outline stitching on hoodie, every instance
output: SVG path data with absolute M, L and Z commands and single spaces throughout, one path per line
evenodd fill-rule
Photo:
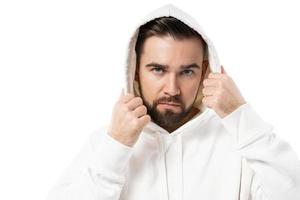
M 241 195 L 240 197 L 241 193 L 242 180 L 242 176 L 243 166 L 242 159 L 240 160 L 241 162 L 241 167 L 240 176 L 240 180 L 239 189 L 238 200 L 241 200 Z

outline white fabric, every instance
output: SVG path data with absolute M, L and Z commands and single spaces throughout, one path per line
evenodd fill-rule
M 169 200 L 191 200 L 195 199 L 212 200 L 300 200 L 300 163 L 295 152 L 291 149 L 290 145 L 273 133 L 273 126 L 262 119 L 254 110 L 248 102 L 221 120 L 212 109 L 202 107 L 202 112 L 170 134 L 152 121 L 144 128 L 137 143 L 132 148 L 118 142 L 107 134 L 107 124 L 100 128 L 93 133 L 78 155 L 62 175 L 59 180 L 48 194 L 48 200 Z M 181 20 L 199 32 L 203 37 L 209 46 L 209 65 L 211 71 L 220 72 L 220 67 L 216 52 L 212 44 L 196 21 L 179 9 L 169 4 L 158 9 L 147 16 L 137 27 L 149 20 L 161 16 L 173 16 Z M 125 89 L 133 93 L 134 87 L 135 55 L 132 49 L 135 43 L 137 30 L 129 43 Z

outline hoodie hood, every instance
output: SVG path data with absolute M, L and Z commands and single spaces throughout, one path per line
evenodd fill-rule
M 212 43 L 205 33 L 202 28 L 196 20 L 192 17 L 180 9 L 176 7 L 171 4 L 166 5 L 161 7 L 151 12 L 142 19 L 137 25 L 131 37 L 129 42 L 127 56 L 125 72 L 126 77 L 125 78 L 125 93 L 132 93 L 136 96 L 140 96 L 139 87 L 139 83 L 134 80 L 135 76 L 136 64 L 136 56 L 135 47 L 139 31 L 139 27 L 148 22 L 154 19 L 159 17 L 170 16 L 174 17 L 181 21 L 196 31 L 201 35 L 207 46 L 207 50 L 208 66 L 204 78 L 206 78 L 210 72 L 216 72 L 221 73 L 221 68 L 217 54 L 213 44 Z M 198 90 L 197 97 L 193 105 L 195 107 L 201 111 L 193 118 L 198 118 L 210 109 L 202 104 L 202 96 L 203 98 L 202 90 L 203 86 L 201 80 L 200 84 L 201 84 Z M 152 121 L 150 125 L 155 126 Z M 187 125 L 191 120 L 186 123 Z

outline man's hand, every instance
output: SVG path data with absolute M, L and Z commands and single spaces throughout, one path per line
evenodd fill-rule
M 221 65 L 222 73 L 209 73 L 208 78 L 203 81 L 204 87 L 202 91 L 204 96 L 202 101 L 207 107 L 211 108 L 222 118 L 223 118 L 235 110 L 240 106 L 246 103 L 240 92 L 234 82 L 227 74 Z
M 151 119 L 149 115 L 147 115 L 147 108 L 143 105 L 143 101 L 141 97 L 136 97 L 132 94 L 124 94 L 123 89 L 118 101 L 115 103 L 108 132 L 112 137 L 121 143 L 128 146 L 132 147 L 136 142 L 141 132 L 144 127 Z

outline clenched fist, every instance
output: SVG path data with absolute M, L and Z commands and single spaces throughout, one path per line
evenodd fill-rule
M 246 103 L 238 88 L 230 76 L 226 72 L 223 66 L 221 66 L 221 73 L 210 73 L 207 79 L 206 78 L 203 82 L 204 87 L 202 91 L 204 96 L 202 100 L 203 104 L 211 108 L 222 118 L 225 117 L 235 110 L 240 106 Z
M 123 144 L 132 147 L 136 143 L 142 130 L 151 119 L 149 115 L 147 115 L 147 108 L 143 105 L 143 101 L 141 97 L 136 97 L 132 94 L 124 94 L 123 89 L 118 101 L 115 103 L 112 114 L 111 120 L 108 132 L 111 136 L 118 141 Z

